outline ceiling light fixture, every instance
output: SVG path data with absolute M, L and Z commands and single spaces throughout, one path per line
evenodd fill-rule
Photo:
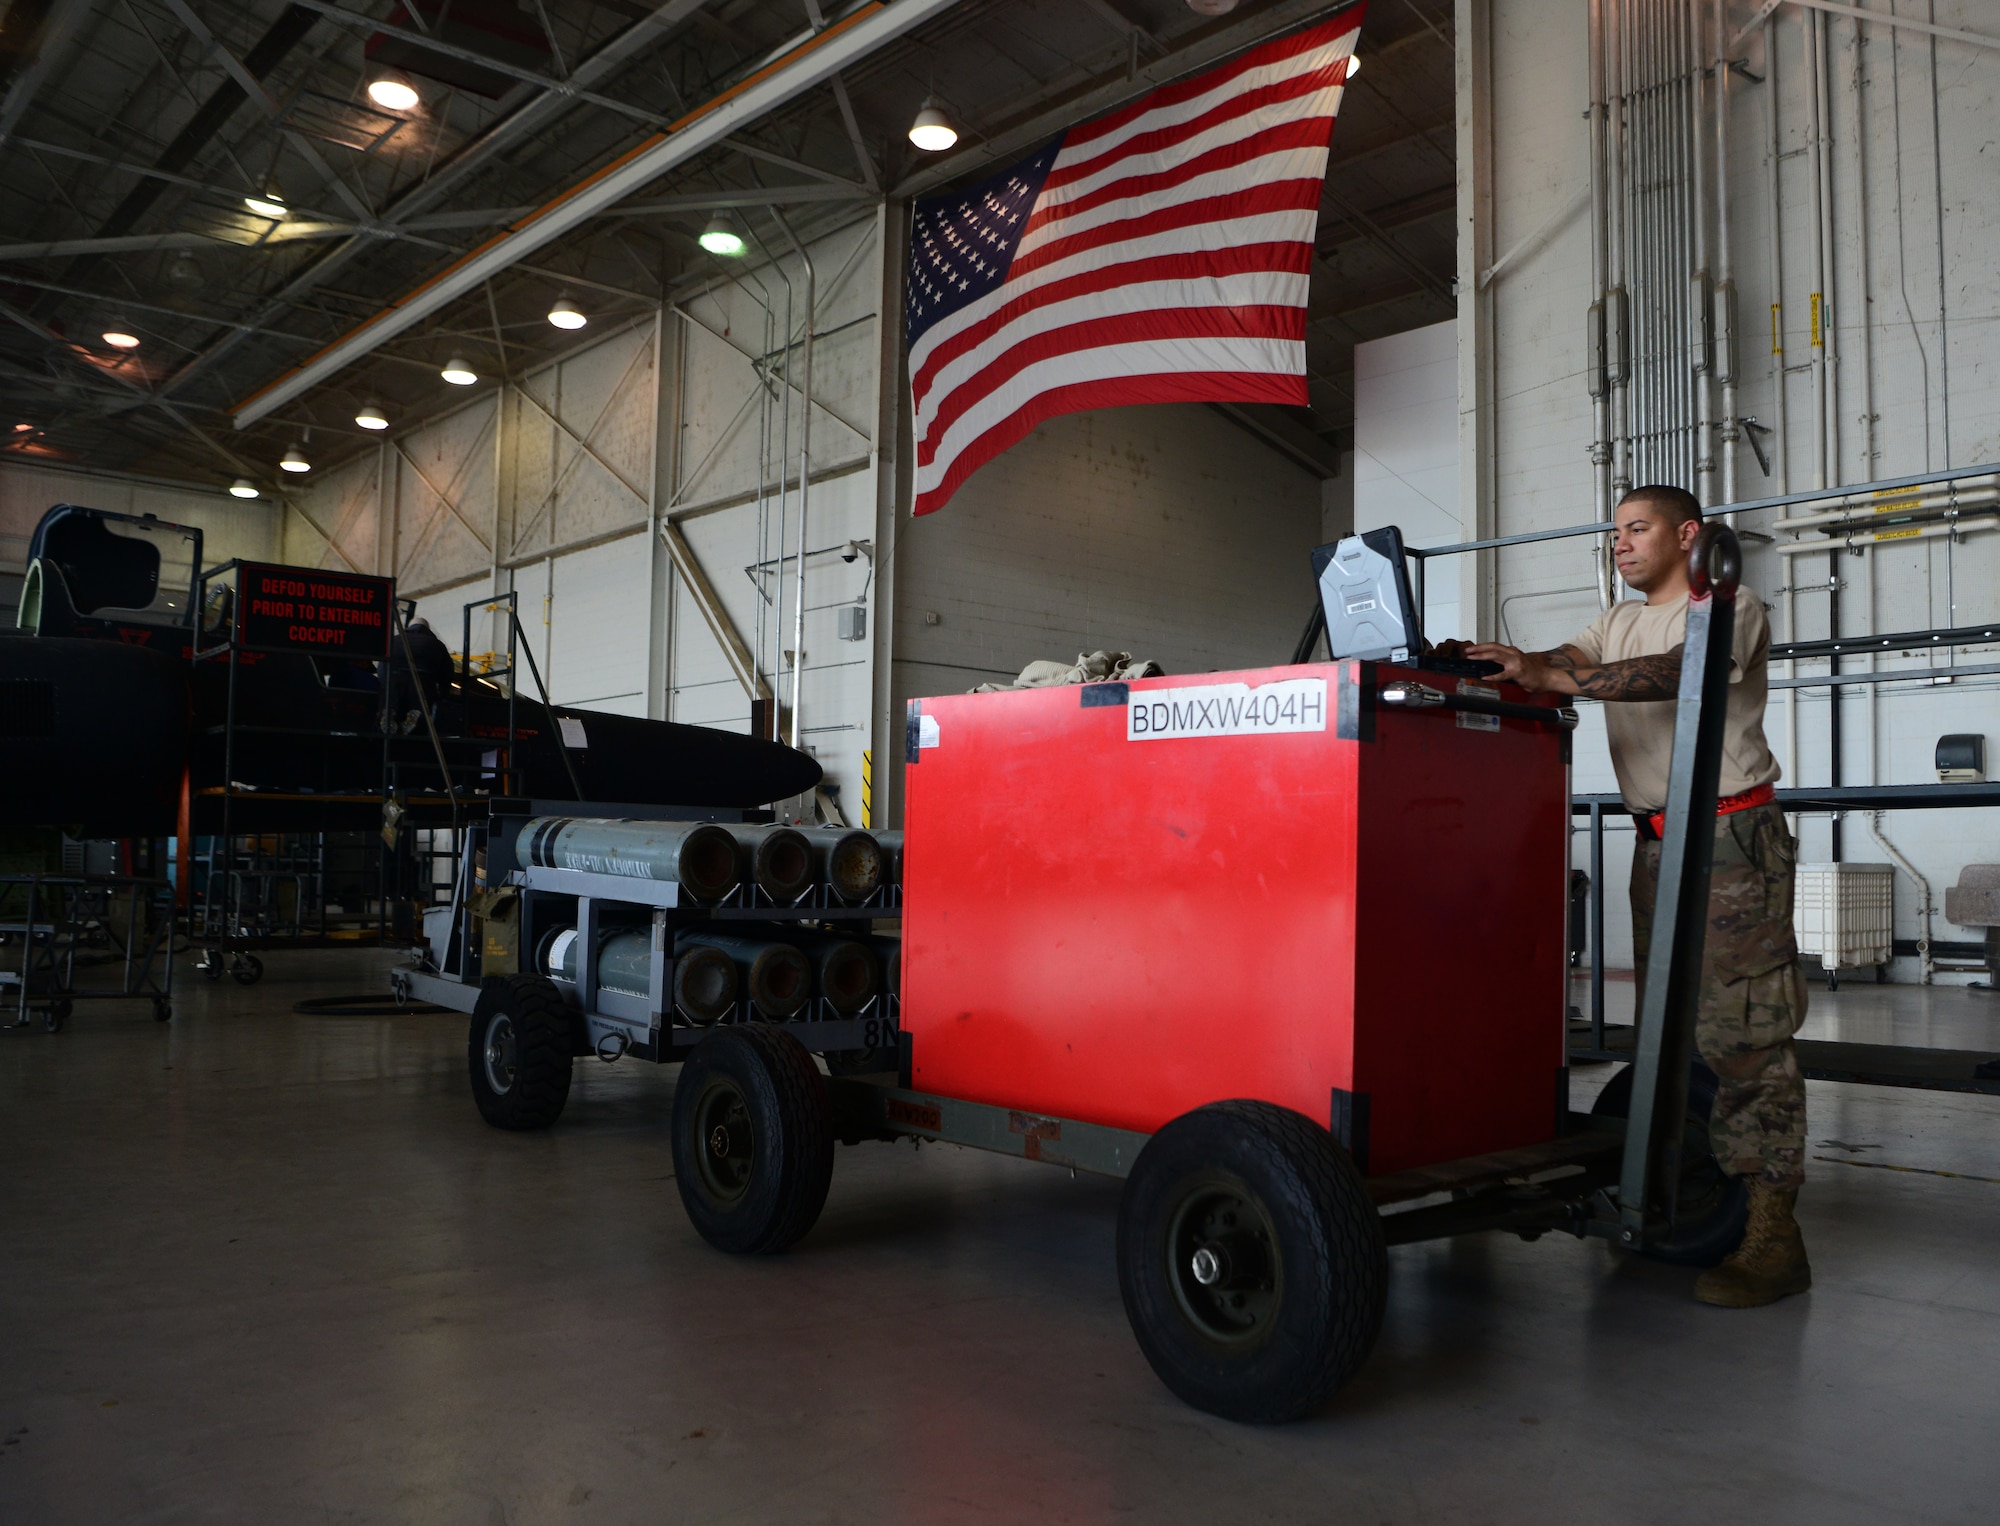
M 407 77 L 398 71 L 390 70 L 375 77 L 367 86 L 367 94 L 374 104 L 389 111 L 406 112 L 413 110 L 420 104 L 421 98 L 418 91 Z
M 1357 75 L 1362 65 L 1358 55 L 1349 55 L 1343 82 L 1350 81 Z
M 916 147 L 927 152 L 941 152 L 949 149 L 957 142 L 959 134 L 939 105 L 934 96 L 924 102 L 908 130 L 908 138 Z
M 230 486 L 228 490 L 231 496 L 240 499 L 256 499 L 259 495 L 259 489 L 248 479 L 239 477 Z
M 103 331 L 101 338 L 106 345 L 123 350 L 136 349 L 141 343 L 140 338 L 128 329 L 114 322 Z
M 587 316 L 577 308 L 567 293 L 558 296 L 547 315 L 547 321 L 552 325 L 565 330 L 575 330 L 584 327 L 588 321 Z
M 372 402 L 361 407 L 354 417 L 356 425 L 366 430 L 379 431 L 387 429 L 389 422 L 383 410 Z
M 1188 8 L 1198 14 L 1209 16 L 1225 15 L 1235 9 L 1239 0 L 1187 0 Z
M 440 371 L 441 378 L 454 386 L 469 386 L 475 384 L 479 378 L 466 361 L 458 357 L 452 357 Z
M 289 210 L 281 188 L 275 176 L 268 178 L 261 190 L 244 197 L 244 204 L 249 210 L 262 216 L 278 220 L 286 219 Z
M 169 263 L 166 272 L 167 283 L 172 287 L 183 292 L 194 292 L 205 284 L 206 274 L 200 261 L 191 251 L 183 250 L 176 254 Z
M 723 257 L 740 257 L 745 251 L 745 241 L 727 214 L 718 212 L 711 219 L 698 238 L 699 245 L 709 253 Z
M 280 469 L 295 474 L 305 473 L 310 470 L 310 463 L 303 453 L 299 445 L 289 446 L 279 462 Z

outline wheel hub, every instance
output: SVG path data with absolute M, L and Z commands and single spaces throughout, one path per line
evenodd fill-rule
M 1193 1186 L 1173 1214 L 1167 1238 L 1170 1280 L 1183 1315 L 1208 1339 L 1233 1344 L 1261 1339 L 1273 1326 L 1281 1294 L 1281 1262 L 1276 1235 L 1268 1215 L 1254 1197 L 1240 1186 L 1211 1183 Z
M 489 1021 L 485 1037 L 483 1056 L 489 1088 L 497 1095 L 506 1095 L 515 1085 L 518 1068 L 518 1048 L 516 1030 L 509 1014 L 500 1013 Z
M 705 1188 L 711 1196 L 726 1202 L 740 1199 L 748 1189 L 755 1161 L 756 1143 L 744 1095 L 732 1082 L 718 1077 L 707 1087 L 697 1105 L 698 1136 L 707 1147 L 699 1152 L 699 1171 Z

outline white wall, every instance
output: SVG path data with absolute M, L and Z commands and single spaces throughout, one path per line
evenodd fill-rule
M 1095 649 L 1122 650 L 1159 661 L 1172 674 L 1286 663 L 1311 612 L 1314 595 L 1309 553 L 1322 534 L 1322 484 L 1205 406 L 1153 404 L 1054 418 L 974 474 L 942 510 L 902 525 L 897 551 L 895 689 L 898 708 L 910 697 L 965 691 L 982 682 L 1011 680 L 1032 659 L 1068 660 Z
M 129 514 L 154 514 L 162 520 L 202 530 L 204 562 L 210 567 L 235 558 L 270 560 L 278 554 L 279 509 L 268 500 L 243 502 L 218 491 L 10 463 L 0 463 L 0 572 L 19 574 L 24 570 L 27 546 L 36 524 L 52 505 L 67 503 Z
M 1426 549 L 1462 539 L 1458 508 L 1458 416 L 1456 323 L 1449 321 L 1363 343 L 1355 347 L 1355 439 L 1353 478 L 1353 528 L 1358 532 L 1394 525 L 1400 529 L 1406 546 Z M 1429 640 L 1461 636 L 1456 564 L 1444 560 L 1434 565 L 1441 575 L 1425 578 L 1424 629 Z
M 2000 156 L 1993 152 L 1993 123 L 2000 118 L 2000 51 L 1864 24 L 1830 18 L 1833 277 L 1826 299 L 1838 351 L 1836 424 L 1828 482 L 1853 483 L 2000 459 L 2000 402 L 1991 255 L 2000 209 Z M 1511 534 L 1592 520 L 1591 405 L 1585 390 L 1585 311 L 1591 295 L 1587 217 L 1573 203 L 1587 181 L 1585 0 L 1513 0 L 1489 8 L 1493 226 L 1485 243 L 1494 260 L 1519 249 L 1490 287 L 1492 459 L 1460 479 L 1490 481 L 1492 533 Z M 1737 50 L 1763 83 L 1732 77 L 1730 182 L 1739 319 L 1740 413 L 1773 426 L 1782 385 L 1791 425 L 1770 478 L 1742 451 L 1739 498 L 1814 487 L 1808 295 L 1812 229 L 1801 8 L 1787 5 L 1774 18 L 1780 197 L 1775 219 L 1767 183 L 1772 64 L 1761 29 Z M 1907 630 L 2000 619 L 2000 534 L 1896 545 L 1838 559 L 1842 634 Z M 1973 678 L 1950 685 L 1845 689 L 1841 702 L 1846 784 L 1934 782 L 1930 751 L 1941 733 L 1972 730 L 2000 745 L 1995 681 Z M 1556 644 L 1597 613 L 1587 539 L 1505 549 L 1490 559 L 1495 594 L 1490 632 L 1530 648 Z M 1748 581 L 1771 607 L 1775 639 L 1811 639 L 1828 634 L 1828 557 L 1779 558 L 1759 535 L 1772 515 L 1747 515 Z M 1965 862 L 2000 860 L 2000 815 L 1952 811 L 1891 814 L 1885 828 L 1941 892 Z M 1774 699 L 1766 725 L 1790 783 L 1828 783 L 1830 703 L 1823 688 Z M 1612 788 L 1599 725 L 1586 706 L 1575 771 L 1578 791 Z M 1936 0 L 1937 24 L 1995 35 L 1993 6 L 1985 0 Z M 1614 849 L 1611 954 L 1626 959 L 1623 853 Z M 1882 861 L 1861 817 L 1848 817 L 1842 848 L 1849 861 Z M 1828 857 L 1830 821 L 1802 819 L 1803 857 Z M 1898 937 L 1916 936 L 1914 887 L 1897 878 Z M 1772 356 L 1770 308 L 1779 299 L 1783 356 Z M 1730 35 L 1754 13 L 1747 0 L 1730 0 Z M 1781 238 L 1781 285 L 1772 286 L 1772 229 Z M 1991 648 L 1960 651 L 1964 664 L 2000 661 Z M 1971 939 L 1938 916 L 1935 937 Z M 1460 0 L 1464 14 L 1490 0 Z
M 799 508 L 806 273 L 794 255 L 770 264 L 745 263 L 657 315 L 587 338 L 564 358 L 399 432 L 360 459 L 311 483 L 285 529 L 288 560 L 392 574 L 454 651 L 461 646 L 465 604 L 513 589 L 527 642 L 557 702 L 745 731 L 751 700 L 653 532 L 662 519 L 679 526 L 764 678 L 791 711 Z M 880 255 L 872 216 L 809 242 L 818 277 L 807 551 L 873 538 Z M 849 814 L 858 818 L 862 753 L 868 747 L 873 642 L 837 639 L 835 606 L 873 592 L 865 555 L 848 564 L 837 555 L 807 557 L 800 743 L 816 753 Z M 474 625 L 473 651 L 505 651 L 505 627 Z M 774 567 L 761 571 L 764 599 L 745 569 L 776 558 L 788 554 L 781 594 Z

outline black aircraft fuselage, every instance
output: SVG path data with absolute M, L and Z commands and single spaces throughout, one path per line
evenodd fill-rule
M 231 831 L 312 831 L 368 828 L 380 824 L 386 756 L 398 793 L 414 805 L 446 799 L 437 757 L 441 746 L 461 799 L 493 788 L 500 765 L 510 764 L 512 792 L 533 797 L 744 809 L 809 791 L 822 775 L 811 757 L 777 743 L 703 727 L 542 704 L 538 695 L 510 697 L 497 681 L 450 671 L 444 658 L 411 666 L 401 639 L 388 663 L 287 652 L 232 650 L 227 594 L 199 609 L 200 532 L 146 518 L 58 504 L 43 517 L 31 542 L 19 630 L 0 637 L 0 826 L 64 825 L 101 838 L 175 833 L 185 782 L 194 833 L 221 831 L 224 779 L 232 778 Z

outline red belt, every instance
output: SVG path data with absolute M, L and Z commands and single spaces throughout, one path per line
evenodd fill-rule
M 1738 793 L 1718 798 L 1715 815 L 1722 816 L 1754 808 L 1771 802 L 1775 796 L 1774 786 L 1767 782 Z M 1652 838 L 1657 840 L 1664 831 L 1665 811 L 1650 814 L 1645 820 L 1651 829 Z

